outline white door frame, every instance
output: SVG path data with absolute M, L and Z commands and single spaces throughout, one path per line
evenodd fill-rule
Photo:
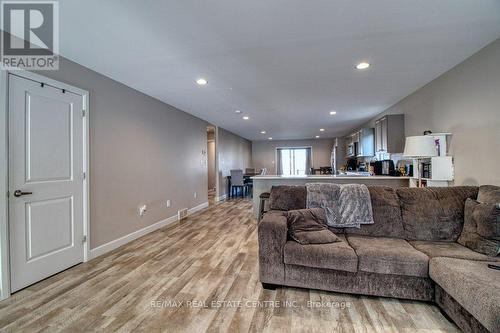
M 84 224 L 83 229 L 86 240 L 84 244 L 84 263 L 90 259 L 90 208 L 89 201 L 90 197 L 89 188 L 90 179 L 89 156 L 89 95 L 88 91 L 30 72 L 22 70 L 8 71 L 0 70 L 0 100 L 6 101 L 0 104 L 0 266 L 1 270 L 0 279 L 0 300 L 10 297 L 10 277 L 9 232 L 8 209 L 9 205 L 8 190 L 8 124 L 8 80 L 10 75 L 13 75 L 38 82 L 42 82 L 47 85 L 73 92 L 83 97 L 83 108 L 85 113 L 83 134 L 84 136 L 83 143 L 84 147 L 83 168 L 85 175 L 83 182 L 83 222 Z
M 215 150 L 215 179 L 216 187 L 215 202 L 220 201 L 219 171 L 219 156 L 218 158 L 219 151 L 219 147 L 218 149 L 219 144 L 218 133 L 219 133 L 218 126 L 214 126 L 215 130 L 214 130 Z

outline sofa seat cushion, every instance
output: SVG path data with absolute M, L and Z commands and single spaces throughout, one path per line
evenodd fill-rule
M 284 248 L 284 264 L 337 270 L 353 272 L 357 272 L 357 267 L 358 259 L 354 250 L 349 245 L 343 235 L 339 235 L 340 242 L 325 244 L 312 244 L 302 245 L 295 241 L 287 241 Z
M 415 249 L 406 241 L 402 239 L 381 237 L 347 235 L 348 242 L 354 249 L 358 257 L 358 269 L 361 271 L 385 274 L 405 275 L 409 276 L 428 277 L 428 262 L 429 258 L 423 253 Z
M 464 259 L 483 261 L 491 261 L 496 259 L 488 256 L 484 254 L 476 252 L 470 249 L 455 242 L 427 241 L 408 241 L 412 246 L 419 251 L 425 253 L 429 258 L 440 257 L 446 257 Z
M 492 332 L 500 332 L 500 287 L 500 271 L 488 268 L 488 262 L 482 261 L 476 261 L 453 258 L 438 257 L 430 259 L 429 270 L 430 277 L 447 293 L 465 309 L 472 315 L 485 327 Z

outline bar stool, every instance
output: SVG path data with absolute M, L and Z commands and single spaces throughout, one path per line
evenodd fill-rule
M 258 221 L 260 222 L 263 216 L 266 212 L 265 207 L 266 201 L 268 201 L 270 197 L 270 192 L 264 192 L 259 195 L 260 202 L 259 207 L 259 212 Z

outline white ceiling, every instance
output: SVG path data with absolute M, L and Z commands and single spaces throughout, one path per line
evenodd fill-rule
M 413 1 L 391 0 L 253 0 L 180 0 L 176 1 L 64 0 L 60 3 L 60 49 L 63 56 L 167 103 L 249 139 L 295 139 L 341 135 L 369 119 L 470 56 L 500 36 L 500 0 L 423 0 Z M 368 60 L 373 66 L 367 71 L 356 71 L 353 66 L 361 60 Z M 210 82 L 205 86 L 197 86 L 194 81 L 201 76 Z M 329 116 L 329 110 L 338 111 L 336 116 Z M 240 116 L 233 112 L 237 109 L 244 111 Z M 243 121 L 242 115 L 248 115 L 251 120 Z M 319 133 L 319 128 L 326 128 L 325 132 Z M 267 135 L 259 134 L 266 129 Z

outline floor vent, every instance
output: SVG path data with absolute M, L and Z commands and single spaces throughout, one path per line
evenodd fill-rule
M 178 213 L 178 220 L 181 220 L 187 217 L 188 213 L 188 209 L 186 208 L 179 210 Z

